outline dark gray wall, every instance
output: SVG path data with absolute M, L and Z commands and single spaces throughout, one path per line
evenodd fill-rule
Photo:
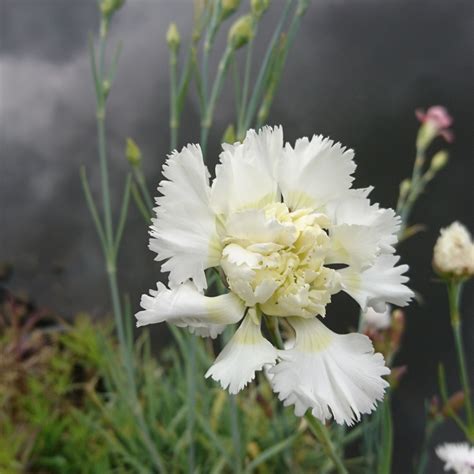
M 408 372 L 394 401 L 396 440 L 395 472 L 410 473 L 411 458 L 423 431 L 423 399 L 436 392 L 436 367 L 439 360 L 446 362 L 451 390 L 456 389 L 455 360 L 443 287 L 435 281 L 430 264 L 432 248 L 439 228 L 458 218 L 474 231 L 472 203 L 474 104 L 474 5 L 472 0 L 352 0 L 313 0 L 290 57 L 271 117 L 271 123 L 282 123 L 288 140 L 315 132 L 325 134 L 357 150 L 357 186 L 375 185 L 373 197 L 385 206 L 394 206 L 399 183 L 411 170 L 417 124 L 413 112 L 416 107 L 443 103 L 454 116 L 456 140 L 451 147 L 451 162 L 416 205 L 413 221 L 425 223 L 428 229 L 401 246 L 402 258 L 412 266 L 410 285 L 424 296 L 425 305 L 413 304 L 407 311 L 407 331 L 399 362 L 408 365 Z M 95 0 L 0 0 L 0 144 L 1 148 L 0 225 L 0 259 L 14 263 L 15 273 L 10 286 L 15 290 L 27 290 L 39 304 L 51 306 L 68 317 L 83 309 L 99 316 L 109 309 L 108 292 L 102 271 L 102 256 L 81 192 L 78 170 L 85 163 L 95 191 L 98 187 L 93 96 L 87 52 L 87 33 L 98 28 Z M 175 19 L 183 32 L 190 29 L 191 1 L 130 0 L 113 22 L 111 44 L 123 39 L 124 46 L 115 87 L 111 95 L 108 126 L 114 202 L 119 198 L 126 166 L 123 154 L 124 137 L 133 136 L 143 149 L 149 183 L 156 186 L 168 146 L 168 68 L 164 36 L 168 23 Z M 129 290 L 134 300 L 160 276 L 147 247 L 147 232 L 139 215 L 132 208 L 121 257 L 123 286 Z M 220 136 L 231 118 L 232 88 L 228 88 L 217 112 L 217 130 L 211 137 L 210 153 L 216 158 Z M 466 287 L 463 303 L 467 352 L 473 368 L 474 302 L 472 284 Z M 181 143 L 198 140 L 197 105 L 193 97 L 187 105 Z M 264 20 L 261 51 L 282 4 L 276 0 Z M 436 437 L 437 441 L 461 439 L 456 430 L 448 424 Z M 332 317 L 353 321 L 355 312 L 344 315 L 338 306 Z M 441 472 L 439 463 L 428 472 Z

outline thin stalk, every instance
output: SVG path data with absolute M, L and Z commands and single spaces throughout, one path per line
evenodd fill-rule
M 109 182 L 105 128 L 106 104 L 106 94 L 104 91 L 105 53 L 108 25 L 107 21 L 102 18 L 100 30 L 99 55 L 97 72 L 97 82 L 100 87 L 97 96 L 97 112 L 96 110 L 97 122 L 98 150 L 100 163 L 103 209 L 105 225 L 105 237 L 110 246 L 113 242 L 113 232 Z
M 208 92 L 208 80 L 209 58 L 213 45 L 216 32 L 218 28 L 218 21 L 220 13 L 220 1 L 214 1 L 212 7 L 212 11 L 210 23 L 206 31 L 206 35 L 203 46 L 202 69 L 202 88 L 203 98 L 204 104 L 207 104 Z
M 445 373 L 443 365 L 439 363 L 438 372 L 438 381 L 440 393 L 443 404 L 446 408 L 448 414 L 463 432 L 468 436 L 468 429 L 464 423 L 451 406 L 450 407 L 448 393 L 446 384 Z
M 237 112 L 238 117 L 243 106 L 242 95 L 240 80 L 238 66 L 235 55 L 232 62 L 233 77 L 234 87 L 234 95 L 236 108 Z
M 402 238 L 408 222 L 413 206 L 421 192 L 423 191 L 423 183 L 421 177 L 422 169 L 426 159 L 424 149 L 417 149 L 417 151 L 411 178 L 409 191 L 404 201 L 399 204 L 400 208 L 397 207 L 397 211 L 401 218 L 401 224 L 398 236 L 399 240 Z
M 125 185 L 124 192 L 121 209 L 114 242 L 114 250 L 115 256 L 117 256 L 121 241 L 123 233 L 128 212 L 130 198 L 131 178 L 130 172 L 127 176 Z
M 442 419 L 436 418 L 429 421 L 426 426 L 425 433 L 418 465 L 416 470 L 417 474 L 425 474 L 429 458 L 429 448 L 431 439 L 434 432 L 438 426 L 442 423 Z
M 320 421 L 313 417 L 311 413 L 307 413 L 305 416 L 306 421 L 307 421 L 311 431 L 320 443 L 326 455 L 330 458 L 333 463 L 336 470 L 339 474 L 349 474 L 338 454 L 331 440 L 329 435 L 328 430 Z
M 213 85 L 209 102 L 206 106 L 206 112 L 202 118 L 201 125 L 201 138 L 200 142 L 202 151 L 204 156 L 206 155 L 207 143 L 210 128 L 212 124 L 214 111 L 217 100 L 222 88 L 226 71 L 232 58 L 234 50 L 231 45 L 227 45 L 226 49 L 219 63 L 215 80 Z
M 195 357 L 196 359 L 196 337 L 193 335 L 188 338 L 189 343 L 187 348 L 188 354 L 186 371 L 187 383 L 188 406 L 187 429 L 189 439 L 188 460 L 188 471 L 190 474 L 194 474 L 195 466 L 195 451 L 194 434 L 196 414 L 195 415 L 196 405 L 196 382 L 195 378 L 196 364 Z
M 249 86 L 252 60 L 254 39 L 257 33 L 257 27 L 258 23 L 255 23 L 255 29 L 254 34 L 250 39 L 247 48 L 245 64 L 243 87 L 242 88 L 241 103 L 240 107 L 238 111 L 237 130 L 237 135 L 239 139 L 243 138 L 242 134 L 246 132 L 243 129 L 243 123 L 247 107 Z
M 177 100 L 178 116 L 182 111 L 184 101 L 188 88 L 191 78 L 195 63 L 196 50 L 195 45 L 191 43 L 187 56 L 183 73 L 182 73 L 178 89 Z
M 137 183 L 132 183 L 131 188 L 131 193 L 137 207 L 145 222 L 145 224 L 149 224 L 151 217 L 151 215 L 146 205 L 143 201 L 143 199 L 139 190 L 136 184 Z
M 309 4 L 309 0 L 300 0 L 297 8 L 295 12 L 286 37 L 284 40 L 283 52 L 274 49 L 277 56 L 272 76 L 267 92 L 266 92 L 257 116 L 257 127 L 260 127 L 266 120 L 269 114 L 270 108 L 273 102 L 275 94 L 279 84 L 288 53 L 292 45 L 300 26 L 302 18 L 307 10 Z
M 104 254 L 105 258 L 107 255 L 107 244 L 104 231 L 100 219 L 98 212 L 91 193 L 86 174 L 84 167 L 81 167 L 80 170 L 81 182 L 83 187 L 83 191 L 86 199 L 87 204 L 95 225 L 97 233 L 99 237 Z
M 231 426 L 233 445 L 235 456 L 235 462 L 234 471 L 236 474 L 240 474 L 242 472 L 241 453 L 241 441 L 239 425 L 239 419 L 237 402 L 236 395 L 230 395 L 229 399 L 230 403 L 231 422 Z
M 179 125 L 178 120 L 178 106 L 177 99 L 178 101 L 177 88 L 177 48 L 171 48 L 170 51 L 169 67 L 170 69 L 170 149 L 175 150 L 177 146 L 178 132 Z
M 249 127 L 256 110 L 258 101 L 263 91 L 263 88 L 267 80 L 269 72 L 269 66 L 273 51 L 279 37 L 284 24 L 288 16 L 292 4 L 292 0 L 287 0 L 279 22 L 274 32 L 257 77 L 256 81 L 247 111 L 246 110 L 245 118 L 243 122 L 243 130 L 247 130 Z
M 448 288 L 450 315 L 459 367 L 461 383 L 463 389 L 468 429 L 468 435 L 471 442 L 474 441 L 474 419 L 471 398 L 471 391 L 464 350 L 461 329 L 460 302 L 460 298 L 462 287 L 462 283 L 458 281 L 452 281 L 448 283 Z
M 98 151 L 100 166 L 104 223 L 102 224 L 94 206 L 90 207 L 94 220 L 100 222 L 100 226 L 96 225 L 101 239 L 105 243 L 104 248 L 106 268 L 118 341 L 119 340 L 121 360 L 124 365 L 127 380 L 126 393 L 122 394 L 136 415 L 139 427 L 139 432 L 154 464 L 159 472 L 165 472 L 164 465 L 149 435 L 138 400 L 136 384 L 133 371 L 132 351 L 128 349 L 127 339 L 125 334 L 123 316 L 117 278 L 116 266 L 118 247 L 125 222 L 128 205 L 130 185 L 130 177 L 127 181 L 121 214 L 116 236 L 113 228 L 108 167 L 105 124 L 107 97 L 111 84 L 105 82 L 105 53 L 108 25 L 108 20 L 103 17 L 101 21 L 98 65 L 97 65 L 93 45 L 91 49 L 91 58 L 94 82 L 96 89 L 96 108 Z M 86 180 L 82 179 L 87 201 L 93 201 Z
M 138 185 L 139 189 L 148 209 L 150 216 L 153 209 L 153 200 L 147 186 L 145 178 L 141 167 L 137 166 L 134 166 L 133 169 L 135 179 Z

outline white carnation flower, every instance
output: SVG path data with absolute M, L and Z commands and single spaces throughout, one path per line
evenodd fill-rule
M 165 321 L 189 329 L 197 335 L 215 337 L 228 325 L 243 320 L 235 334 L 206 374 L 235 394 L 253 379 L 257 370 L 270 367 L 272 386 L 286 405 L 294 404 L 296 415 L 302 415 L 309 409 L 317 418 L 324 420 L 333 416 L 337 422 L 351 424 L 374 409 L 376 401 L 382 399 L 387 383 L 381 376 L 389 374 L 381 354 L 375 354 L 369 338 L 361 334 L 338 335 L 326 328 L 318 318 L 326 316 L 326 307 L 337 292 L 344 291 L 353 297 L 364 310 L 386 311 L 386 303 L 405 306 L 414 294 L 405 286 L 407 265 L 396 266 L 399 258 L 394 255 L 400 221 L 393 210 L 380 208 L 366 197 L 371 189 L 351 190 L 354 169 L 353 152 L 321 136 L 297 140 L 295 146 L 284 145 L 282 127 L 266 127 L 258 132 L 249 131 L 243 143 L 225 144 L 211 185 L 199 146 L 190 145 L 171 155 L 164 166 L 165 180 L 161 182 L 151 232 L 150 248 L 157 253 L 156 260 L 165 261 L 161 270 L 169 272 L 169 289 L 160 283 L 157 290 L 142 298 L 142 311 L 136 314 L 139 325 Z M 287 317 L 296 334 L 295 344 L 285 350 L 278 350 L 261 334 L 261 314 L 271 317 Z M 215 297 L 203 296 L 207 285 L 204 270 L 219 266 L 229 290 L 227 294 Z
M 469 232 L 462 224 L 456 221 L 446 228 L 441 229 L 440 235 L 434 247 L 433 266 L 438 273 L 460 277 L 468 277 L 474 275 L 474 245 Z
M 447 443 L 436 447 L 436 455 L 445 462 L 444 471 L 453 470 L 457 474 L 474 474 L 474 447 L 469 445 L 468 443 Z

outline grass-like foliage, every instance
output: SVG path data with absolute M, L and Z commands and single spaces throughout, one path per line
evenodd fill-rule
M 188 464 L 187 391 L 184 360 L 174 344 L 163 349 L 157 358 L 150 353 L 150 335 L 145 330 L 135 345 L 134 367 L 140 407 L 134 407 L 127 398 L 117 394 L 127 392 L 127 380 L 121 367 L 117 345 L 109 324 L 93 322 L 86 314 L 79 315 L 71 325 L 45 312 L 35 310 L 28 304 L 9 295 L 1 306 L 0 346 L 1 376 L 0 388 L 0 473 L 60 473 L 151 472 L 155 470 L 137 420 L 136 411 L 141 410 L 166 472 L 186 472 Z M 235 472 L 236 466 L 243 472 L 308 472 L 320 465 L 320 472 L 330 472 L 332 464 L 314 438 L 305 420 L 301 420 L 275 400 L 265 376 L 261 376 L 242 396 L 231 399 L 229 395 L 202 377 L 197 377 L 194 439 L 196 464 L 200 472 Z M 211 362 L 212 348 L 199 343 L 196 354 L 197 373 L 204 373 Z M 352 442 L 361 433 L 357 431 L 346 433 L 336 429 L 332 431 L 334 444 L 341 447 Z M 347 465 L 362 466 L 361 459 L 354 459 Z

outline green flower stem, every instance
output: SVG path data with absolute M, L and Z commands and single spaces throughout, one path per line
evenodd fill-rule
M 195 450 L 194 433 L 196 416 L 195 418 L 196 402 L 196 381 L 195 377 L 196 369 L 196 336 L 192 335 L 188 335 L 188 342 L 187 349 L 188 353 L 186 369 L 188 404 L 187 427 L 189 443 L 188 456 L 188 471 L 190 474 L 194 474 L 195 468 Z
M 233 446 L 234 451 L 235 455 L 234 473 L 239 474 L 242 472 L 241 451 L 241 441 L 239 425 L 239 416 L 237 402 L 237 395 L 230 395 L 229 399 L 230 405 L 231 423 L 231 427 Z
M 257 116 L 257 128 L 261 127 L 267 120 L 273 100 L 281 78 L 285 62 L 286 62 L 288 52 L 292 45 L 300 26 L 302 18 L 304 15 L 309 5 L 309 0 L 300 0 L 299 2 L 291 23 L 286 38 L 282 38 L 283 42 L 283 46 L 280 51 L 280 46 L 276 44 L 275 51 L 275 62 L 272 68 L 272 73 Z
M 437 428 L 442 422 L 442 418 L 436 418 L 428 420 L 425 430 L 425 434 L 422 447 L 421 452 L 416 471 L 417 474 L 425 474 L 426 470 L 429 459 L 429 452 L 430 442 L 433 435 Z
M 466 363 L 461 330 L 460 299 L 462 288 L 462 283 L 457 280 L 451 280 L 448 284 L 448 290 L 450 314 L 451 324 L 453 332 L 455 343 L 460 374 L 461 383 L 464 394 L 464 401 L 467 419 L 468 435 L 470 441 L 474 442 L 474 422 L 470 383 Z
M 210 22 L 209 22 L 203 46 L 202 67 L 201 80 L 202 78 L 202 93 L 204 106 L 207 106 L 208 98 L 208 80 L 209 58 L 214 42 L 215 36 L 219 27 L 220 7 L 220 1 L 214 1 L 211 6 L 212 10 Z
M 88 207 L 94 222 L 101 244 L 104 255 L 104 258 L 107 258 L 107 244 L 101 220 L 100 219 L 97 208 L 93 199 L 90 189 L 87 177 L 84 166 L 83 165 L 80 169 L 81 182 Z
M 411 178 L 409 191 L 405 199 L 400 201 L 396 208 L 401 218 L 401 225 L 398 237 L 402 239 L 405 230 L 414 204 L 424 188 L 421 178 L 422 168 L 425 162 L 425 151 L 421 149 L 417 149 L 417 151 Z
M 349 474 L 338 454 L 330 438 L 329 432 L 326 426 L 320 422 L 320 421 L 313 417 L 311 413 L 306 413 L 305 418 L 312 432 L 319 442 L 320 442 L 323 449 L 326 454 L 332 461 L 336 470 L 340 474 Z
M 208 104 L 205 101 L 205 112 L 202 116 L 201 121 L 201 138 L 200 143 L 203 155 L 206 156 L 207 142 L 211 125 L 212 125 L 215 106 L 219 95 L 221 91 L 226 73 L 233 56 L 234 50 L 232 46 L 228 44 L 220 61 L 218 66 L 217 73 L 212 89 Z
M 237 113 L 237 118 L 240 115 L 243 103 L 242 96 L 241 86 L 237 61 L 234 55 L 232 62 L 232 67 L 234 87 L 234 96 L 236 109 Z
M 82 172 L 82 180 L 86 199 L 94 221 L 104 250 L 107 275 L 108 279 L 115 323 L 120 349 L 120 356 L 125 369 L 127 383 L 122 396 L 130 405 L 137 418 L 140 435 L 158 472 L 165 472 L 164 465 L 158 452 L 150 436 L 146 425 L 138 398 L 132 358 L 133 354 L 127 342 L 124 327 L 123 314 L 119 291 L 116 266 L 118 250 L 127 214 L 131 185 L 130 177 L 127 178 L 118 225 L 116 234 L 113 227 L 107 154 L 105 122 L 106 114 L 106 103 L 111 84 L 105 76 L 105 53 L 108 28 L 108 18 L 102 17 L 100 29 L 99 46 L 99 57 L 97 63 L 93 44 L 91 44 L 91 56 L 92 70 L 96 94 L 96 109 L 98 152 L 100 165 L 102 200 L 102 210 L 104 222 L 102 222 L 92 197 L 84 172 Z M 113 70 L 109 76 L 113 76 Z
M 151 217 L 150 211 L 147 207 L 143 200 L 143 198 L 136 183 L 134 181 L 131 185 L 131 193 L 135 203 L 140 213 L 144 220 L 145 224 L 149 224 Z
M 239 136 L 248 129 L 254 117 L 259 100 L 262 94 L 270 73 L 271 58 L 284 24 L 288 16 L 291 7 L 293 3 L 292 0 L 287 0 L 278 24 L 274 32 L 257 77 L 255 85 L 242 125 L 241 129 L 237 131 Z
M 445 373 L 443 365 L 439 363 L 438 370 L 438 382 L 441 398 L 445 407 L 446 407 L 447 413 L 464 433 L 468 436 L 468 432 L 467 428 L 461 419 L 456 413 L 449 403 L 448 391 L 447 389 Z
M 179 126 L 178 111 L 177 78 L 177 48 L 171 48 L 170 51 L 169 67 L 170 71 L 170 149 L 175 150 L 177 146 L 178 130 Z
M 105 52 L 108 28 L 108 22 L 103 18 L 101 22 L 100 31 L 99 53 L 97 73 L 98 89 L 96 94 L 97 98 L 96 120 L 97 124 L 98 147 L 100 166 L 101 182 L 103 206 L 105 234 L 107 244 L 111 246 L 113 242 L 113 232 L 111 206 L 109 188 L 109 183 L 105 129 L 106 106 L 107 94 L 104 90 L 105 56 Z
M 245 130 L 243 130 L 243 124 L 245 116 L 248 99 L 249 86 L 252 60 L 254 39 L 257 33 L 258 22 L 255 22 L 254 33 L 250 39 L 247 48 L 245 64 L 243 87 L 242 88 L 241 103 L 238 109 L 237 114 L 237 139 L 243 139 L 244 137 Z
M 143 171 L 141 166 L 133 166 L 133 174 L 139 189 L 144 200 L 150 216 L 152 215 L 153 207 L 153 200 L 148 189 Z

